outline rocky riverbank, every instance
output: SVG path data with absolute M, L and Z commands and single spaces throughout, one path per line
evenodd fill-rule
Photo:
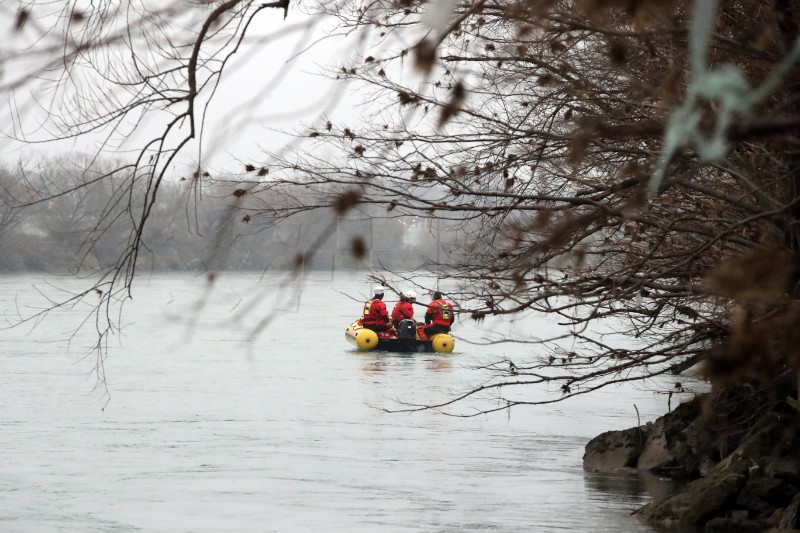
M 800 415 L 792 398 L 794 391 L 784 388 L 767 390 L 749 385 L 724 388 L 698 396 L 651 423 L 626 430 L 603 433 L 587 444 L 584 459 L 584 469 L 600 472 L 651 472 L 659 476 L 687 480 L 686 485 L 675 494 L 646 505 L 634 513 L 640 520 L 664 530 L 698 527 L 712 532 L 786 530 L 800 529 Z

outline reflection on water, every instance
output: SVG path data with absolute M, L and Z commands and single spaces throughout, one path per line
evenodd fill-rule
M 632 502 L 637 502 L 634 508 L 638 507 L 652 500 L 660 500 L 675 493 L 683 486 L 683 482 L 657 476 L 648 472 L 636 473 L 632 472 L 610 473 L 585 472 L 585 477 L 587 485 L 591 490 L 600 493 L 604 493 L 611 496 L 624 494 L 631 497 Z
M 527 346 L 478 347 L 461 342 L 453 354 L 362 354 L 342 338 L 357 305 L 342 296 L 364 281 L 356 274 L 336 280 L 306 280 L 294 305 L 277 312 L 270 302 L 269 278 L 223 275 L 199 315 L 195 309 L 197 280 L 187 276 L 155 276 L 135 290 L 119 345 L 112 346 L 106 364 L 111 399 L 105 411 L 102 391 L 93 391 L 92 362 L 79 347 L 93 341 L 90 335 L 75 337 L 71 348 L 49 341 L 70 331 L 78 314 L 61 313 L 31 334 L 23 330 L 1 332 L 0 439 L 4 453 L 0 458 L 0 529 L 11 531 L 141 529 L 149 530 L 368 531 L 652 531 L 629 516 L 659 484 L 643 479 L 584 474 L 580 463 L 586 441 L 603 431 L 634 426 L 639 409 L 643 423 L 665 412 L 664 399 L 644 390 L 614 388 L 566 403 L 463 418 L 427 411 L 411 414 L 387 414 L 381 409 L 436 402 L 480 384 L 484 377 L 473 367 L 494 357 L 525 358 Z M 0 311 L 10 313 L 30 296 L 33 277 L 0 277 Z M 254 344 L 247 344 L 248 318 L 255 322 L 267 312 L 276 318 Z M 488 320 L 483 325 L 457 324 L 456 335 L 481 334 L 477 327 L 497 327 Z M 245 316 L 233 316 L 247 305 L 238 303 L 243 294 L 259 294 Z M 475 414 L 474 407 L 495 405 L 489 395 L 479 405 L 464 404 L 461 414 Z
M 362 370 L 365 372 L 381 372 L 395 368 L 398 364 L 415 365 L 421 362 L 424 363 L 424 367 L 431 372 L 448 372 L 453 370 L 453 355 L 449 354 L 442 355 L 424 354 L 413 354 L 378 352 L 364 353 L 353 350 L 353 355 L 363 360 Z
M 427 368 L 432 371 L 437 372 L 443 372 L 452 370 L 452 361 L 450 356 L 446 356 L 439 358 L 435 359 L 431 359 L 427 361 Z
M 647 472 L 640 472 L 604 474 L 595 472 L 586 472 L 585 477 L 589 498 L 600 501 L 609 499 L 615 501 L 626 499 L 630 501 L 630 513 L 652 501 L 658 501 L 674 494 L 685 485 L 686 481 L 660 477 Z M 681 526 L 680 533 L 702 533 L 703 527 Z

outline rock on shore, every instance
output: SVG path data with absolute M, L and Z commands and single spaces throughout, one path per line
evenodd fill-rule
M 651 423 L 631 429 L 603 433 L 588 443 L 584 457 L 584 469 L 598 472 L 652 472 L 659 476 L 686 480 L 687 484 L 677 493 L 646 505 L 634 513 L 641 520 L 664 530 L 702 527 L 708 532 L 785 530 L 800 529 L 800 413 L 785 401 L 787 395 L 764 391 L 745 385 L 698 396 Z

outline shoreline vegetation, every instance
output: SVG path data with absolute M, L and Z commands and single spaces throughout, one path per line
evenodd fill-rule
M 633 513 L 636 518 L 661 530 L 693 530 L 711 532 L 783 531 L 800 529 L 800 413 L 795 405 L 796 387 L 790 378 L 768 387 L 754 383 L 715 388 L 681 404 L 654 422 L 620 431 L 610 431 L 597 436 L 587 444 L 583 461 L 585 471 L 624 475 L 654 474 L 661 479 L 678 480 L 686 484 L 672 494 L 647 504 Z

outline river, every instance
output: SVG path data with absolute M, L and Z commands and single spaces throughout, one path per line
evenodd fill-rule
M 563 403 L 468 417 L 447 416 L 437 412 L 386 413 L 407 403 L 427 403 L 479 384 L 484 376 L 474 365 L 501 356 L 523 358 L 531 349 L 523 345 L 478 346 L 457 340 L 454 354 L 393 355 L 356 352 L 344 339 L 343 330 L 361 309 L 359 301 L 368 288 L 363 273 L 310 274 L 303 282 L 282 286 L 277 275 L 223 274 L 207 292 L 202 278 L 187 274 L 142 275 L 122 313 L 122 331 L 110 341 L 104 367 L 106 382 L 98 386 L 91 328 L 68 338 L 91 306 L 57 311 L 36 326 L 0 330 L 0 448 L 0 531 L 438 531 L 652 531 L 629 516 L 652 497 L 645 479 L 584 473 L 580 462 L 586 442 L 603 431 L 635 426 L 638 410 L 643 423 L 667 412 L 666 397 L 638 387 L 614 388 Z M 54 295 L 55 287 L 77 289 L 79 281 L 26 274 L 0 277 L 0 309 L 8 320 L 47 304 L 41 294 Z M 460 321 L 454 331 L 457 337 L 478 339 L 509 324 Z M 529 317 L 513 327 L 553 327 L 542 318 Z M 462 413 L 489 403 L 474 402 L 460 407 Z M 265 316 L 274 318 L 265 326 L 259 323 Z

